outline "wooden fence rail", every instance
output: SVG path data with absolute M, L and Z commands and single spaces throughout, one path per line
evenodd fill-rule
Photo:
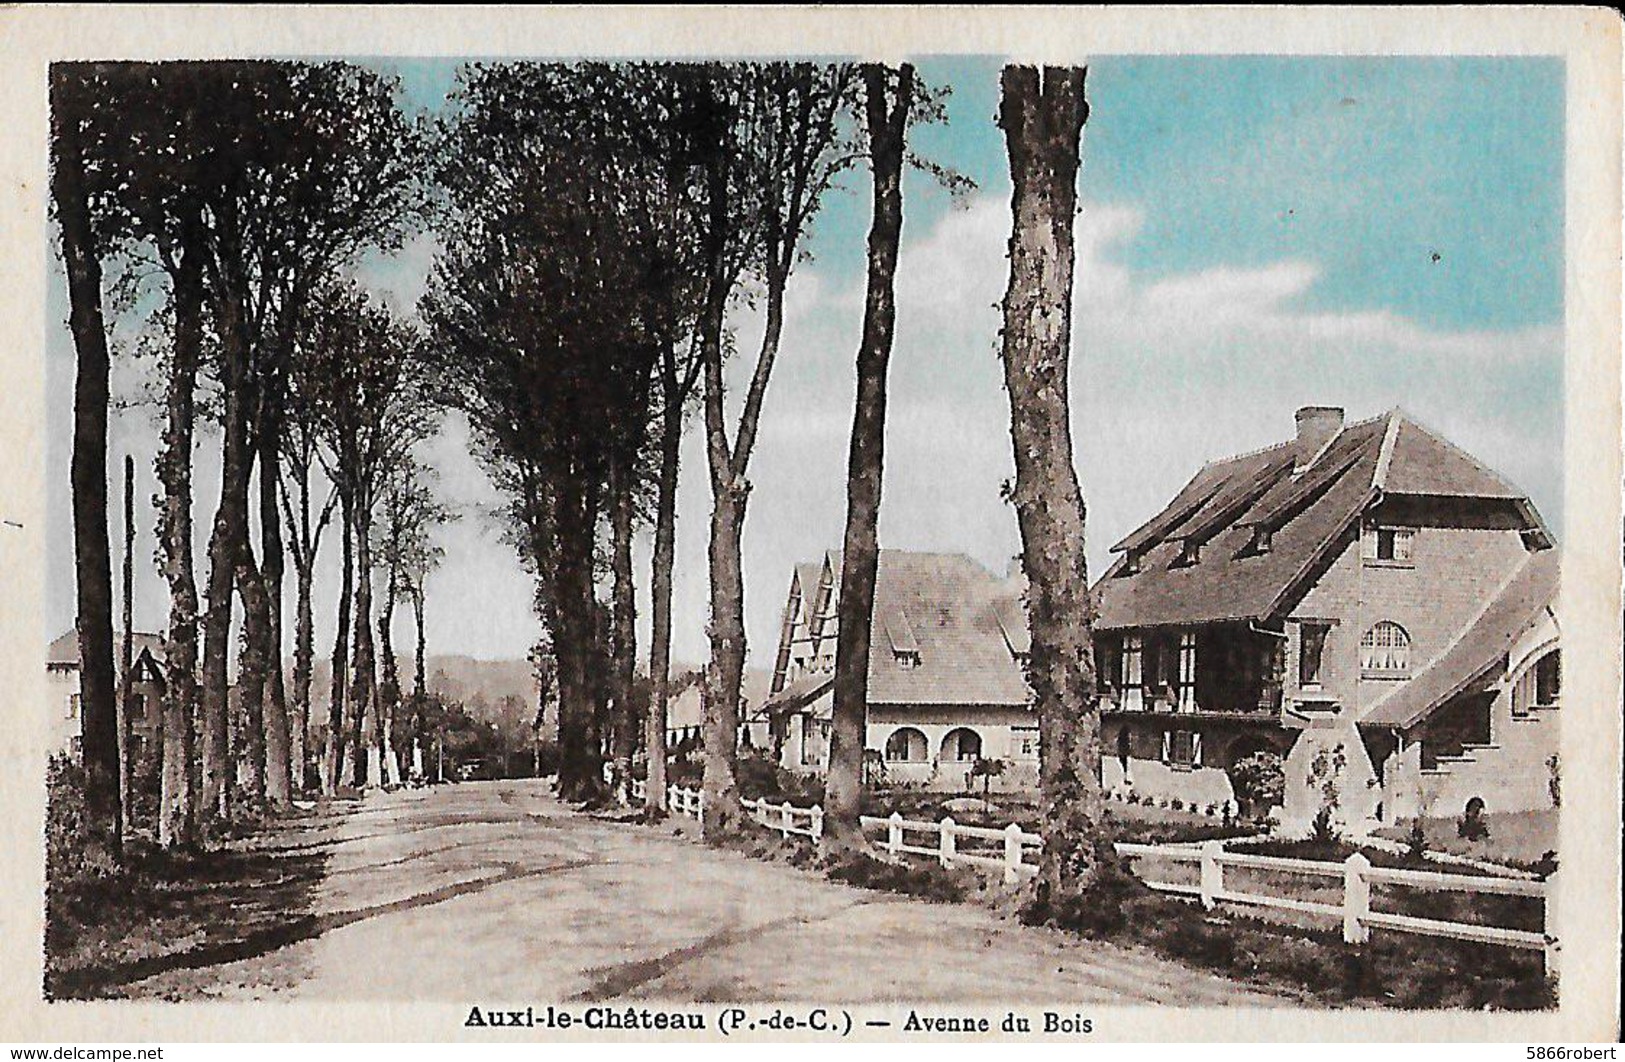
M 1557 974 L 1561 952 L 1556 933 L 1556 898 L 1559 892 L 1556 871 L 1543 881 L 1372 866 L 1365 855 L 1356 851 L 1341 863 L 1263 856 L 1225 851 L 1221 841 L 1210 841 L 1197 846 L 1116 844 L 1119 853 L 1134 858 L 1195 865 L 1198 871 L 1196 884 L 1157 880 L 1145 873 L 1138 874 L 1151 889 L 1196 898 L 1208 910 L 1222 903 L 1323 915 L 1341 920 L 1344 940 L 1352 944 L 1364 944 L 1375 928 L 1543 951 L 1547 973 Z M 1371 908 L 1371 886 L 1392 885 L 1428 891 L 1446 891 L 1531 897 L 1543 900 L 1543 928 L 1541 932 L 1412 916 Z M 1341 900 L 1335 903 L 1270 895 L 1226 887 L 1226 868 L 1252 869 L 1341 881 Z
M 1376 928 L 1543 951 L 1547 973 L 1557 975 L 1561 949 L 1555 932 L 1558 889 L 1555 872 L 1544 881 L 1371 866 L 1367 857 L 1357 851 L 1341 863 L 1225 851 L 1222 840 L 1195 844 L 1116 844 L 1117 852 L 1132 859 L 1191 864 L 1197 868 L 1196 883 L 1163 881 L 1136 871 L 1152 890 L 1193 898 L 1210 910 L 1221 903 L 1306 913 L 1341 920 L 1345 942 L 1364 944 Z M 1043 836 L 1023 830 L 1014 822 L 1001 829 L 960 825 L 949 816 L 938 822 L 906 819 L 897 812 L 886 818 L 862 816 L 864 831 L 879 834 L 874 845 L 892 857 L 915 855 L 932 858 L 945 868 L 962 864 L 998 872 L 1006 884 L 1018 884 L 1039 870 L 1026 856 L 1041 849 Z M 1371 909 L 1371 887 L 1375 884 L 1417 889 L 1531 897 L 1543 900 L 1543 932 L 1419 917 Z M 1226 868 L 1257 870 L 1341 882 L 1341 900 L 1336 903 L 1271 895 L 1227 887 Z M 762 799 L 741 801 L 754 822 L 785 837 L 796 835 L 821 840 L 825 811 L 818 805 L 806 809 Z M 700 819 L 703 807 L 702 793 L 673 785 L 667 792 L 671 811 Z

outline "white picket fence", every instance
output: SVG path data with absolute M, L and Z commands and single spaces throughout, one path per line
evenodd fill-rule
M 1377 867 L 1358 851 L 1341 863 L 1228 852 L 1221 840 L 1197 844 L 1116 844 L 1116 850 L 1126 857 L 1196 865 L 1198 883 L 1175 883 L 1139 876 L 1153 890 L 1197 899 L 1208 910 L 1222 903 L 1321 915 L 1340 920 L 1346 942 L 1364 944 L 1374 928 L 1543 951 L 1547 973 L 1557 974 L 1561 948 L 1556 935 L 1557 873 L 1542 881 Z M 958 825 L 951 817 L 935 822 L 908 820 L 895 813 L 886 818 L 862 816 L 862 829 L 884 835 L 875 839 L 875 847 L 894 857 L 907 854 L 931 857 L 945 867 L 967 865 L 999 872 L 1005 883 L 1014 885 L 1038 872 L 1025 856 L 1042 848 L 1043 838 L 1012 823 L 1002 829 Z M 1544 900 L 1543 932 L 1417 917 L 1371 909 L 1371 886 L 1395 885 L 1418 889 L 1535 897 Z M 1327 903 L 1226 888 L 1225 868 L 1245 868 L 1342 881 L 1341 903 Z M 818 805 L 806 809 L 762 799 L 741 801 L 755 823 L 787 837 L 798 834 L 816 842 L 822 838 L 824 810 Z M 704 807 L 701 792 L 673 785 L 668 788 L 669 810 L 699 820 Z
M 1543 951 L 1547 973 L 1557 974 L 1560 948 L 1555 929 L 1558 886 L 1556 872 L 1543 881 L 1510 877 L 1478 876 L 1373 866 L 1363 854 L 1356 851 L 1341 863 L 1259 855 L 1226 851 L 1221 840 L 1194 845 L 1152 845 L 1120 843 L 1115 846 L 1121 855 L 1197 866 L 1197 884 L 1154 880 L 1142 873 L 1138 875 L 1153 890 L 1196 898 L 1208 910 L 1221 903 L 1322 915 L 1341 920 L 1344 940 L 1352 944 L 1364 943 L 1375 928 Z M 1461 923 L 1371 909 L 1372 885 L 1395 885 L 1427 891 L 1451 891 L 1533 897 L 1543 900 L 1543 932 L 1538 932 L 1474 923 Z M 1243 868 L 1342 881 L 1341 902 L 1333 903 L 1278 896 L 1227 888 L 1225 869 Z
M 893 856 L 909 853 L 933 857 L 944 867 L 966 865 L 998 870 L 1006 882 L 1013 884 L 1037 872 L 1037 866 L 1023 861 L 1024 853 L 1042 846 L 1041 836 L 1023 831 L 1014 823 L 1000 830 L 956 824 L 950 816 L 938 822 L 912 821 L 896 813 L 888 818 L 861 817 L 864 831 L 879 831 L 886 835 L 875 846 Z M 802 809 L 787 802 L 774 803 L 762 799 L 741 801 L 742 807 L 758 825 L 785 836 L 804 836 L 816 842 L 822 839 L 824 812 L 820 805 Z M 673 812 L 700 819 L 703 802 L 700 792 L 673 785 L 668 788 L 668 805 Z M 930 844 L 921 844 L 909 835 L 932 834 Z

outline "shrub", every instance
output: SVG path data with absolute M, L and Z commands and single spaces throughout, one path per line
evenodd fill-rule
M 904 894 L 939 902 L 958 902 L 971 894 L 980 884 L 974 871 L 965 868 L 947 869 L 936 863 L 895 863 L 860 852 L 852 852 L 826 863 L 826 876 L 832 880 L 854 886 Z
M 1170 802 L 1171 810 L 1180 811 L 1184 810 L 1184 801 L 1179 798 L 1173 798 Z
M 1428 848 L 1424 829 L 1420 817 L 1412 821 L 1406 844 L 1406 854 L 1413 859 L 1423 859 Z
M 1484 805 L 1481 799 L 1475 797 L 1468 801 L 1463 816 L 1457 821 L 1457 832 L 1459 837 L 1470 842 L 1476 842 L 1488 838 L 1490 832 L 1487 824 L 1483 818 Z
M 1102 842 L 1096 845 L 1097 874 L 1094 884 L 1082 895 L 1051 899 L 1041 882 L 1019 912 L 1021 920 L 1027 925 L 1049 925 L 1076 932 L 1088 937 L 1106 937 L 1125 931 L 1131 924 L 1130 910 L 1137 900 L 1149 894 L 1149 890 L 1133 874 L 1110 842 Z
M 1266 813 L 1268 809 L 1283 802 L 1285 791 L 1285 777 L 1282 758 L 1274 752 L 1261 751 L 1252 754 L 1231 765 L 1227 771 L 1238 802 L 1246 813 L 1256 816 Z

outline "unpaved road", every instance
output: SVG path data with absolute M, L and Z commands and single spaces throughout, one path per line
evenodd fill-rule
M 1142 951 L 1083 941 L 1016 924 L 980 907 L 931 903 L 838 885 L 809 872 L 706 848 L 671 826 L 653 828 L 577 815 L 534 781 L 507 781 L 369 796 L 334 828 L 283 841 L 289 848 L 327 851 L 328 863 L 307 933 L 245 957 L 175 969 L 126 986 L 121 994 L 145 997 L 345 1001 L 536 1002 L 648 999 L 688 1002 L 798 1000 L 826 1002 L 999 1001 L 1181 1005 L 1290 1005 L 1292 1000 L 1197 972 Z

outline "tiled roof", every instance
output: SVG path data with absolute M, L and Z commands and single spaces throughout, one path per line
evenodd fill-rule
M 1124 553 L 1095 585 L 1098 629 L 1111 629 L 1268 618 L 1289 605 L 1294 594 L 1351 531 L 1361 513 L 1382 495 L 1479 497 L 1512 501 L 1541 545 L 1549 541 L 1536 511 L 1516 489 L 1465 453 L 1397 410 L 1347 426 L 1317 455 L 1300 453 L 1297 440 L 1204 466 L 1159 514 L 1117 544 L 1113 551 Z M 1259 533 L 1269 535 L 1267 551 L 1252 548 Z M 1292 465 L 1314 457 L 1312 464 L 1294 474 Z M 1138 562 L 1139 572 L 1127 572 L 1129 555 Z
M 1012 585 L 965 555 L 881 550 L 878 566 L 868 685 L 869 704 L 935 704 L 1028 705 L 1030 696 L 1021 662 L 1013 652 L 1000 619 L 1000 612 L 1011 612 Z M 826 560 L 838 578 L 841 554 L 832 551 Z M 1013 614 L 1022 618 L 1018 640 L 1026 638 L 1025 617 L 1017 600 Z M 794 681 L 779 697 L 799 689 L 802 680 Z
M 1553 549 L 1533 552 L 1485 609 L 1440 656 L 1425 666 L 1409 680 L 1370 706 L 1359 720 L 1361 725 L 1406 729 L 1425 719 L 1432 711 L 1498 668 L 1514 643 L 1555 599 L 1559 587 L 1560 551 Z
M 47 665 L 62 665 L 78 667 L 80 659 L 77 630 L 70 629 L 52 641 L 48 647 L 46 659 Z M 138 657 L 144 649 L 149 652 L 157 663 L 162 663 L 165 658 L 165 645 L 163 637 L 155 633 L 136 631 L 133 636 L 133 655 Z M 121 631 L 114 631 L 114 651 L 115 663 L 121 656 L 123 635 Z

